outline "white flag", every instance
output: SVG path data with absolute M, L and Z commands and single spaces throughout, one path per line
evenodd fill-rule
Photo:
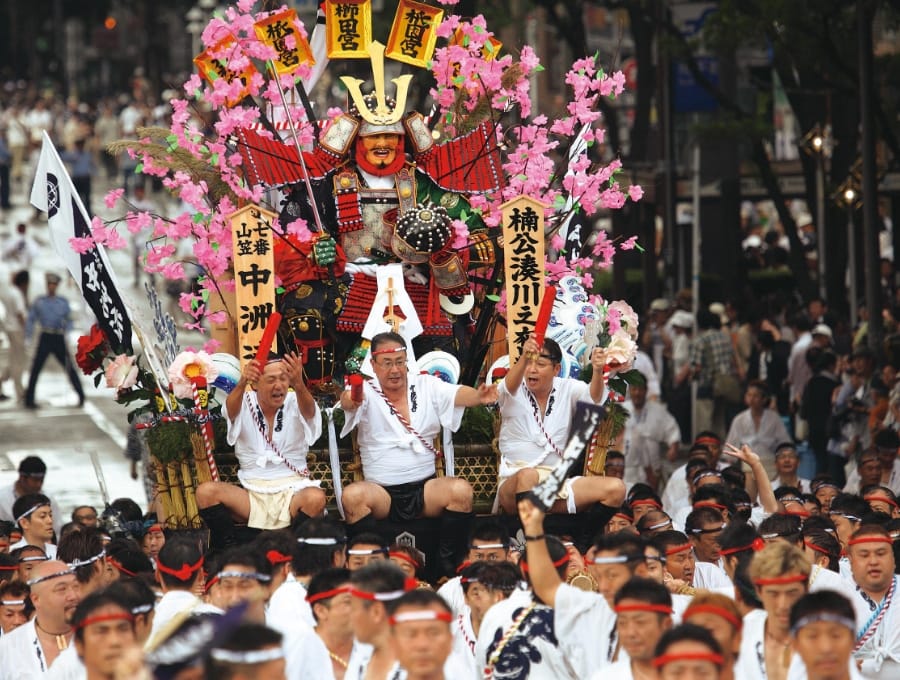
M 91 235 L 90 218 L 49 136 L 44 130 L 41 154 L 31 195 L 31 204 L 48 213 L 48 225 L 52 245 L 77 283 L 85 300 L 97 319 L 98 324 L 115 352 L 132 354 L 132 327 L 126 307 L 121 297 L 105 251 L 100 245 L 83 254 L 76 253 L 69 241 L 73 237 L 87 237 Z

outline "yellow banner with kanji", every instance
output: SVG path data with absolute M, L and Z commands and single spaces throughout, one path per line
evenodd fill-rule
M 304 63 L 311 65 L 315 65 L 315 60 L 308 42 L 301 29 L 301 24 L 294 9 L 285 9 L 253 24 L 259 40 L 276 51 L 278 56 L 273 60 L 276 72 L 280 74 L 292 73 Z
M 228 216 L 231 230 L 235 287 L 235 313 L 238 329 L 238 355 L 242 366 L 254 358 L 268 319 L 275 310 L 275 285 L 272 224 L 277 214 L 254 205 L 249 205 Z
M 505 277 L 506 308 L 508 352 L 511 364 L 517 360 L 528 337 L 534 332 L 545 284 L 544 255 L 545 251 L 544 218 L 545 204 L 528 196 L 522 195 L 501 205 Z
M 238 94 L 229 98 L 227 104 L 232 106 L 240 102 L 249 92 L 249 85 L 251 77 L 256 71 L 249 59 L 240 59 L 244 56 L 235 38 L 228 36 L 198 55 L 193 60 L 198 69 L 199 75 L 212 86 L 220 77 L 230 84 L 236 79 L 240 79 L 243 86 Z M 231 65 L 239 61 L 244 62 L 244 67 L 236 71 Z
M 372 40 L 372 23 L 371 0 L 326 0 L 324 7 L 326 26 L 326 49 L 328 58 L 369 58 L 368 48 Z
M 489 61 L 495 59 L 502 47 L 502 42 L 492 36 L 480 47 L 480 53 L 484 60 Z M 469 39 L 465 34 L 462 28 L 460 27 L 455 30 L 448 44 L 452 46 L 458 45 L 464 47 L 468 47 Z
M 432 57 L 437 39 L 436 31 L 443 17 L 443 10 L 412 0 L 400 0 L 398 5 L 387 46 L 386 55 L 390 58 L 416 66 L 424 68 Z

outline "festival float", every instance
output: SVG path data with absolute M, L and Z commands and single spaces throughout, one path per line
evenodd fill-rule
M 405 337 L 418 370 L 471 385 L 500 379 L 531 333 L 556 340 L 564 351 L 562 374 L 579 377 L 594 346 L 607 348 L 609 399 L 584 461 L 585 474 L 602 474 L 604 454 L 625 423 L 621 405 L 636 350 L 638 318 L 627 302 L 606 300 L 594 292 L 593 275 L 611 266 L 616 251 L 639 247 L 633 238 L 614 243 L 602 229 L 582 241 L 570 221 L 579 212 L 589 219 L 641 198 L 641 187 L 621 183 L 621 161 L 599 162 L 593 149 L 605 139 L 598 100 L 622 93 L 623 73 L 605 71 L 594 56 L 578 59 L 565 76 L 571 93 L 564 117 L 552 120 L 531 108 L 530 81 L 542 77 L 540 61 L 531 46 L 502 45 L 481 17 L 454 16 L 452 0 L 436 4 L 399 0 L 389 35 L 374 35 L 370 0 L 324 0 L 311 32 L 289 7 L 255 12 L 257 2 L 243 0 L 216 14 L 204 29 L 195 72 L 173 101 L 170 128 L 140 128 L 138 138 L 111 145 L 110 153 L 128 152 L 142 173 L 158 179 L 186 208 L 174 218 L 132 210 L 123 189 L 106 195 L 107 208 L 122 211 L 120 220 L 89 219 L 74 199 L 75 231 L 65 243 L 73 275 L 88 263 L 112 276 L 103 249 L 126 247 L 127 233 L 149 232 L 144 270 L 173 281 L 185 279 L 184 243 L 202 274 L 194 291 L 180 294 L 180 308 L 193 319 L 187 326 L 210 334 L 202 349 L 180 352 L 175 325 L 148 285 L 148 300 L 116 300 L 116 312 L 126 323 L 114 333 L 105 308 L 95 338 L 85 337 L 82 368 L 116 389 L 118 399 L 137 407 L 129 417 L 151 449 L 151 475 L 168 527 L 196 526 L 199 521 L 190 490 L 200 481 L 230 476 L 234 469 L 223 449 L 221 406 L 243 363 L 273 346 L 301 354 L 307 381 L 322 403 L 330 434 L 309 462 L 313 475 L 324 480 L 331 501 L 360 472 L 344 442 L 335 438 L 335 394 L 367 370 L 368 338 L 389 329 Z M 496 488 L 496 452 L 491 449 L 492 413 L 471 416 L 470 434 L 439 440 L 445 474 L 467 476 L 476 490 L 476 508 L 490 508 Z M 340 77 L 344 98 L 324 110 L 313 106 L 308 96 L 322 73 L 347 61 L 368 67 L 369 78 Z M 94 287 L 81 285 L 95 312 Z M 421 82 L 428 82 L 428 98 L 420 97 Z M 420 112 L 409 104 L 428 100 Z

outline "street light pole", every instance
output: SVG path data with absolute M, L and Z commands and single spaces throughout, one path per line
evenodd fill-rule
M 852 329 L 858 319 L 858 299 L 856 243 L 854 212 L 857 197 L 856 192 L 851 186 L 844 190 L 843 197 L 847 211 L 848 270 L 849 278 L 849 295 L 850 325 Z

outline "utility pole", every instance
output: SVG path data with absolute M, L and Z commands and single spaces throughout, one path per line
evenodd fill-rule
M 868 315 L 868 345 L 877 355 L 881 356 L 883 334 L 879 247 L 878 234 L 879 229 L 876 154 L 876 127 L 872 102 L 874 94 L 872 30 L 874 14 L 873 3 L 868 0 L 857 0 L 858 39 L 860 80 L 860 118 L 862 137 L 863 248 L 865 272 L 865 292 Z

